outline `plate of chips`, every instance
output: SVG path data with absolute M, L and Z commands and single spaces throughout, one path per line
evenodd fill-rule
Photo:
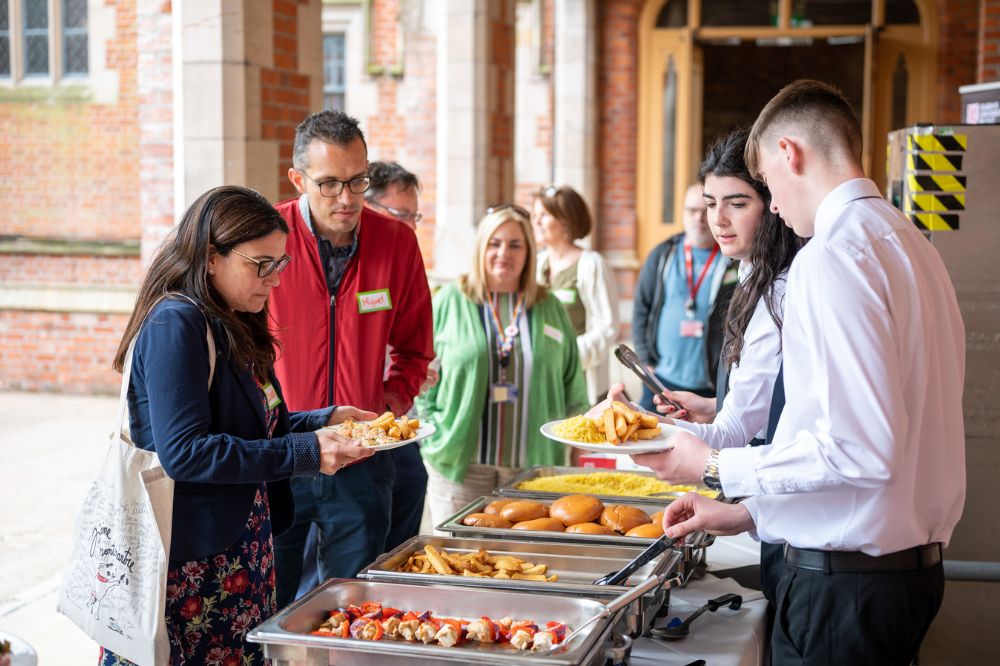
M 389 450 L 417 442 L 430 436 L 436 431 L 435 425 L 422 423 L 417 419 L 411 419 L 403 415 L 398 420 L 392 411 L 387 411 L 374 420 L 368 421 L 358 421 L 350 418 L 341 423 L 327 427 L 334 431 L 349 438 L 358 440 L 365 446 L 378 451 Z

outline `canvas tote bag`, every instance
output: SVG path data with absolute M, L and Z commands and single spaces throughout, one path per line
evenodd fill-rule
M 126 354 L 116 426 L 97 478 L 90 488 L 77 517 L 72 551 L 59 592 L 57 610 L 65 615 L 100 645 L 141 666 L 168 664 L 170 651 L 165 622 L 166 583 L 170 545 L 174 481 L 165 474 L 156 453 L 135 447 L 126 431 L 127 398 L 135 339 L 133 339 Z M 212 382 L 215 366 L 215 345 L 211 330 L 205 323 L 210 363 L 209 388 Z

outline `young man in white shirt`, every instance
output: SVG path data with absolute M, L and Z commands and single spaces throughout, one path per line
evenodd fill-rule
M 747 165 L 770 186 L 773 208 L 799 235 L 813 239 L 795 258 L 788 277 L 783 334 L 785 405 L 771 446 L 715 450 L 689 433 L 676 436 L 673 451 L 634 457 L 675 483 L 703 480 L 731 497 L 748 496 L 741 504 L 723 504 L 691 493 L 670 505 L 663 520 L 671 537 L 702 529 L 717 535 L 753 531 L 764 541 L 785 543 L 786 572 L 778 585 L 772 651 L 773 663 L 910 664 L 942 600 L 944 585 L 941 553 L 961 515 L 965 492 L 965 446 L 962 404 L 965 359 L 964 328 L 951 281 L 937 252 L 905 217 L 882 198 L 874 183 L 865 177 L 860 163 L 861 133 L 850 106 L 836 89 L 813 80 L 789 84 L 764 108 L 753 127 L 747 149 Z

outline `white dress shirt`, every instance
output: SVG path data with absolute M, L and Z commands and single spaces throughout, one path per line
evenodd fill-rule
M 858 550 L 874 556 L 933 542 L 947 544 L 963 509 L 965 490 L 965 447 L 962 401 L 965 360 L 965 334 L 952 283 L 937 251 L 898 210 L 883 199 L 872 180 L 856 179 L 841 184 L 824 199 L 816 213 L 814 238 L 796 256 L 788 277 L 783 335 L 785 405 L 772 446 L 723 450 L 720 455 L 720 479 L 727 496 L 754 496 L 745 502 L 761 539 L 799 547 L 832 550 Z
M 767 304 L 768 298 L 780 318 L 783 310 L 787 271 L 782 271 L 767 294 L 759 299 L 744 335 L 744 343 L 739 364 L 732 366 L 729 375 L 729 389 L 721 409 L 712 424 L 698 424 L 675 420 L 676 425 L 691 432 L 714 448 L 743 447 L 755 437 L 765 438 L 769 422 L 769 410 L 775 382 L 781 363 L 781 333 L 770 314 Z M 740 282 L 747 280 L 751 270 L 750 262 L 742 261 L 739 268 Z

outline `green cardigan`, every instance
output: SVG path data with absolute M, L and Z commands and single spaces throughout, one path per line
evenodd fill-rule
M 488 349 L 479 306 L 464 295 L 455 283 L 442 288 L 433 299 L 434 347 L 441 364 L 439 383 L 416 400 L 418 414 L 437 427 L 434 435 L 422 442 L 421 452 L 426 462 L 446 478 L 461 484 L 475 452 L 487 398 Z M 588 408 L 588 397 L 579 360 L 575 334 L 563 304 L 550 293 L 528 310 L 532 350 L 532 362 L 529 390 L 527 465 L 564 465 L 567 459 L 566 445 L 548 440 L 538 431 L 545 422 L 582 413 Z

